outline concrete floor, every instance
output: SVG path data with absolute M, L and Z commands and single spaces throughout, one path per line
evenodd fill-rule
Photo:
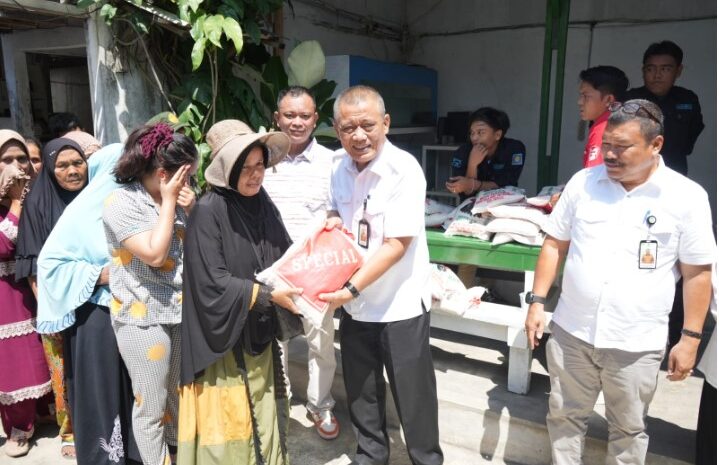
M 506 391 L 507 373 L 507 348 L 500 343 L 434 329 L 431 341 L 437 379 L 440 410 L 440 432 L 447 465 L 487 464 L 536 465 L 550 463 L 549 446 L 544 419 L 546 415 L 549 386 L 543 350 L 537 352 L 533 365 L 532 388 L 526 397 Z M 682 464 L 693 463 L 694 436 L 702 379 L 696 376 L 679 383 L 669 383 L 662 371 L 659 378 L 659 386 L 648 415 L 648 432 L 651 437 L 647 464 Z M 347 413 L 340 364 L 333 389 L 337 402 L 336 412 L 342 428 L 340 437 L 333 441 L 324 441 L 317 436 L 302 404 L 306 383 L 306 343 L 298 337 L 290 345 L 290 375 L 293 385 L 293 400 L 288 448 L 294 465 L 344 465 L 350 463 L 355 444 Z M 0 465 L 72 465 L 74 461 L 61 458 L 59 454 L 60 443 L 55 426 L 38 427 L 34 446 L 26 458 L 10 459 L 0 452 Z M 606 443 L 606 423 L 601 397 L 591 419 L 585 451 L 585 464 L 602 464 Z M 399 428 L 396 413 L 391 406 L 387 409 L 392 445 L 391 465 L 410 465 Z M 336 352 L 339 360 L 339 345 Z

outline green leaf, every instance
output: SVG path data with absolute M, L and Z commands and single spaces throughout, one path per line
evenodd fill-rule
M 224 19 L 221 15 L 213 15 L 206 18 L 204 22 L 203 28 L 204 34 L 210 42 L 219 48 L 222 48 L 222 45 L 220 41 L 222 36 Z
M 254 20 L 248 19 L 244 25 L 245 31 L 248 35 L 250 37 L 250 41 L 255 44 L 259 44 L 261 41 L 261 33 L 260 29 L 258 25 Z
M 236 12 L 238 19 L 244 18 L 245 10 L 244 6 L 244 2 L 237 0 L 222 0 L 222 4 L 232 10 Z
M 149 32 L 149 25 L 143 15 L 135 14 L 132 17 L 132 22 L 138 30 L 144 34 L 148 34 Z
M 100 11 L 100 14 L 108 25 L 111 23 L 112 18 L 116 15 L 117 11 L 117 8 L 110 4 L 104 4 Z
M 334 81 L 328 81 L 327 79 L 323 79 L 310 89 L 315 99 L 318 108 L 328 99 L 330 98 L 335 89 L 338 84 Z
M 324 78 L 325 72 L 325 57 L 319 42 L 311 40 L 302 42 L 293 49 L 287 59 L 287 67 L 288 81 L 290 85 L 298 85 L 310 88 L 317 84 Z
M 143 4 L 143 0 L 132 0 L 132 1 L 135 5 L 140 6 Z
M 238 22 L 234 19 L 229 17 L 225 17 L 222 24 L 222 28 L 225 34 L 233 43 L 237 54 L 239 55 L 243 47 L 243 43 L 242 30 Z
M 193 72 L 198 69 L 202 63 L 204 57 L 204 53 L 207 39 L 204 37 L 195 42 L 191 53 L 192 67 Z
M 194 41 L 198 41 L 202 37 L 204 36 L 204 23 L 207 15 L 202 15 L 196 18 L 190 31 L 191 36 Z
M 205 0 L 187 0 L 187 2 L 189 6 L 192 10 L 193 12 L 197 12 L 197 11 L 199 7 L 204 1 Z
M 275 96 L 282 90 L 288 87 L 288 77 L 280 57 L 274 56 L 268 60 L 263 69 L 262 76 L 263 80 L 267 83 L 275 94 Z

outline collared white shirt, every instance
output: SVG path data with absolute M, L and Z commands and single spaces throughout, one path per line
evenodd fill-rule
M 338 212 L 344 224 L 357 238 L 359 223 L 363 218 L 370 224 L 369 245 L 367 249 L 360 248 L 367 260 L 379 249 L 385 238 L 414 237 L 402 258 L 373 283 L 363 290 L 359 297 L 345 304 L 345 308 L 355 320 L 367 322 L 389 322 L 413 318 L 423 314 L 422 302 L 428 310 L 431 300 L 428 283 L 430 275 L 429 258 L 424 222 L 424 201 L 426 189 L 426 181 L 420 165 L 412 155 L 385 141 L 380 153 L 360 173 L 351 157 L 343 150 L 337 152 L 343 154 L 333 173 L 330 194 L 332 209 Z
M 610 348 L 633 352 L 660 350 L 665 347 L 668 329 L 668 316 L 672 306 L 676 282 L 680 275 L 677 262 L 692 265 L 706 265 L 716 261 L 716 249 L 712 229 L 712 216 L 706 192 L 696 183 L 666 167 L 660 157 L 659 166 L 646 182 L 628 193 L 619 182 L 609 179 L 604 165 L 580 171 L 569 181 L 545 228 L 546 233 L 562 241 L 571 240 L 563 273 L 562 292 L 552 320 L 570 334 L 598 348 Z M 639 245 L 642 240 L 657 241 L 656 269 L 640 269 Z M 650 228 L 647 220 L 652 215 L 656 221 Z
M 266 171 L 263 186 L 279 210 L 283 221 L 293 242 L 301 241 L 315 229 L 324 223 L 329 205 L 329 191 L 330 179 L 335 156 L 334 152 L 324 147 L 313 139 L 303 152 L 293 157 L 288 155 L 279 163 Z

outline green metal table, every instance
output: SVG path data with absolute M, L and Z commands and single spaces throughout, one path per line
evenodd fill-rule
M 437 262 L 455 264 L 468 264 L 480 267 L 506 271 L 529 272 L 533 274 L 541 247 L 534 247 L 513 243 L 498 245 L 493 245 L 489 242 L 467 237 L 456 236 L 452 237 L 445 236 L 441 230 L 426 230 L 431 262 Z

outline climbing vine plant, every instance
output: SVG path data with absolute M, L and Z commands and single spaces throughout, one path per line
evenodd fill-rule
M 135 62 L 139 71 L 162 93 L 169 111 L 174 115 L 197 144 L 201 154 L 199 181 L 204 186 L 204 170 L 209 160 L 209 148 L 203 141 L 205 132 L 215 121 L 230 118 L 243 120 L 256 130 L 272 127 L 272 115 L 279 92 L 289 85 L 302 85 L 311 89 L 317 102 L 320 124 L 330 125 L 335 82 L 325 80 L 325 59 L 321 48 L 316 41 L 303 42 L 295 46 L 286 58 L 286 65 L 279 56 L 269 53 L 284 46 L 274 33 L 273 20 L 282 13 L 283 0 L 78 0 L 78 7 L 98 12 L 114 33 L 116 51 L 126 60 Z

